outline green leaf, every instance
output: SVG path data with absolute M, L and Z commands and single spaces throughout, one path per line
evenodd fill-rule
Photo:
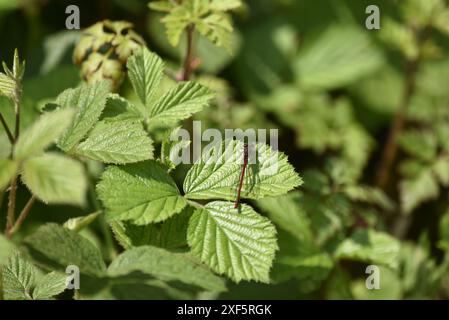
M 208 153 L 204 151 L 202 159 L 192 166 L 188 172 L 184 182 L 184 189 L 187 198 L 194 199 L 219 199 L 234 200 L 237 193 L 237 189 L 242 168 L 244 147 L 242 142 L 237 140 L 226 140 L 222 145 L 218 152 L 215 148 L 212 151 L 212 158 L 210 158 Z M 302 180 L 288 162 L 287 158 L 283 153 L 273 150 L 267 145 L 258 143 L 253 151 L 250 150 L 249 158 L 250 162 L 246 171 L 245 177 L 241 193 L 241 198 L 259 199 L 268 196 L 276 196 L 284 194 L 302 184 Z M 254 159 L 251 165 L 251 154 L 254 153 Z
M 335 253 L 335 257 L 338 259 L 345 259 L 377 264 L 376 263 L 385 265 L 392 268 L 397 268 L 400 247 L 400 243 L 396 239 L 385 233 L 377 232 L 373 230 L 363 229 L 358 229 L 352 234 L 350 238 L 346 239 L 337 246 Z
M 3 235 L 1 233 L 0 236 L 0 267 L 7 263 L 8 260 L 13 252 L 17 250 L 15 245 Z
M 66 281 L 67 275 L 55 272 L 52 272 L 45 275 L 40 279 L 37 282 L 36 286 L 33 291 L 33 299 L 38 300 L 48 300 L 57 295 L 63 292 L 66 288 Z
M 168 249 L 173 249 L 187 246 L 187 232 L 188 222 L 193 212 L 192 206 L 185 207 L 181 213 L 174 216 L 159 224 L 137 225 L 128 222 L 112 221 L 110 224 L 116 239 L 125 249 L 146 245 L 151 245 Z
M 106 163 L 123 164 L 137 162 L 153 158 L 153 152 L 154 150 L 152 142 L 143 128 L 142 124 L 134 121 L 128 121 L 108 122 L 102 121 L 97 124 L 89 135 L 87 139 L 76 148 L 76 153 L 83 156 Z
M 241 2 L 236 0 L 216 1 L 211 2 L 202 0 L 185 0 L 182 2 L 171 6 L 165 2 L 158 1 L 154 4 L 150 4 L 150 8 L 159 11 L 167 12 L 167 15 L 160 20 L 165 24 L 167 32 L 167 38 L 172 46 L 177 46 L 183 33 L 189 25 L 193 25 L 196 30 L 218 46 L 222 46 L 229 50 L 231 47 L 231 33 L 233 30 L 230 16 L 224 12 L 241 6 Z
M 420 49 L 415 36 L 412 29 L 405 26 L 388 17 L 386 17 L 383 22 L 380 34 L 379 34 L 382 41 L 383 41 L 390 46 L 398 50 L 409 60 L 417 59 L 416 58 L 419 54 Z
M 32 295 L 31 297 L 32 290 L 35 284 L 35 275 L 36 271 L 34 266 L 30 263 L 21 257 L 19 253 L 17 253 L 10 257 L 7 265 L 3 269 L 3 285 L 4 295 L 5 299 L 12 300 L 32 300 Z
M 167 0 L 163 0 L 159 1 L 152 1 L 148 3 L 148 7 L 151 9 L 156 11 L 169 12 L 176 6 L 176 4 Z
M 435 159 L 437 152 L 437 142 L 436 138 L 432 132 L 428 131 L 409 130 L 411 131 L 404 132 L 401 136 L 399 142 L 402 148 L 408 153 L 412 156 L 424 160 L 429 161 Z
M 439 224 L 439 247 L 440 247 L 444 250 L 449 251 L 449 211 L 447 211 L 442 217 Z M 1 263 L 1 258 L 0 261 Z
M 56 224 L 47 224 L 42 226 L 34 233 L 25 240 L 26 245 L 31 249 L 30 253 L 38 260 L 43 260 L 42 263 L 49 265 L 50 261 L 54 265 L 65 270 L 67 266 L 72 265 L 78 266 L 81 272 L 95 276 L 102 275 L 106 272 L 106 268 L 100 252 L 89 240 L 74 232 Z
M 144 47 L 140 47 L 142 49 L 130 57 L 127 64 L 128 74 L 135 91 L 139 97 L 144 107 L 141 111 L 142 115 L 146 117 L 147 115 L 147 111 L 156 89 L 159 85 L 163 76 L 164 64 L 161 58 Z
M 77 161 L 62 155 L 54 153 L 47 153 L 29 159 L 24 162 L 23 167 L 22 180 L 32 192 L 36 196 L 45 203 L 83 205 L 85 202 L 85 195 L 87 188 L 87 182 L 84 170 L 83 165 Z
M 0 95 L 3 95 L 9 98 L 13 98 L 16 85 L 15 81 L 6 75 L 0 72 Z
M 301 198 L 298 193 L 289 193 L 289 194 L 277 197 L 271 197 L 258 200 L 257 204 L 267 213 L 269 218 L 276 224 L 289 233 L 301 241 L 310 242 L 312 241 L 311 222 L 305 211 L 300 204 Z
M 159 99 L 151 110 L 150 115 L 152 122 L 156 122 L 164 124 L 171 124 L 189 118 L 191 115 L 200 111 L 214 98 L 214 93 L 206 87 L 194 82 L 183 82 L 185 83 L 180 83 L 170 90 Z
M 435 175 L 443 186 L 448 186 L 449 184 L 449 161 L 448 157 L 444 156 L 438 158 L 435 162 L 432 167 Z
M 69 126 L 74 116 L 74 110 L 71 108 L 67 108 L 47 113 L 43 115 L 30 127 L 24 132 L 21 135 L 14 150 L 15 158 L 18 159 L 24 159 L 27 157 L 41 153 L 57 139 Z
M 97 191 L 100 198 L 107 210 L 106 213 L 109 218 L 113 220 L 129 220 L 138 225 L 144 225 L 149 223 L 160 222 L 180 212 L 186 206 L 186 201 L 181 195 L 175 183 L 167 173 L 165 167 L 154 161 L 146 162 L 119 167 L 110 167 L 104 172 L 100 182 L 97 187 Z
M 140 271 L 146 274 L 151 275 L 163 281 L 177 281 L 211 291 L 225 291 L 226 288 L 223 280 L 212 273 L 200 264 L 196 263 L 194 259 L 187 254 L 183 253 L 172 253 L 163 249 L 150 246 L 141 246 L 143 247 L 134 248 L 126 251 L 113 261 L 108 270 L 109 276 L 119 276 L 128 274 L 134 271 Z
M 314 88 L 331 89 L 341 87 L 351 83 L 366 75 L 371 73 L 379 68 L 383 61 L 382 57 L 378 50 L 373 46 L 369 37 L 365 31 L 343 25 L 335 25 L 329 27 L 315 42 L 310 45 L 305 45 L 294 63 L 294 68 L 300 85 L 306 88 Z
M 103 81 L 90 85 L 84 84 L 74 89 L 69 89 L 60 94 L 56 100 L 56 103 L 62 107 L 74 107 L 76 110 L 76 114 L 74 120 L 71 125 L 61 138 L 58 145 L 61 149 L 67 152 L 72 150 L 87 134 L 98 120 L 105 106 L 110 87 L 109 82 Z
M 141 113 L 137 107 L 127 100 L 119 95 L 114 93 L 115 94 L 109 94 L 107 100 L 105 108 L 100 119 L 108 122 L 129 120 L 140 121 L 144 120 Z
M 17 163 L 11 160 L 7 159 L 0 159 L 0 193 L 4 188 L 10 184 L 11 180 L 14 176 L 18 168 Z
M 416 177 L 411 179 L 407 179 L 403 180 L 400 184 L 400 191 L 401 205 L 402 209 L 405 214 L 409 214 L 415 209 L 422 203 L 429 200 L 436 198 L 439 194 L 439 187 L 438 183 L 431 170 L 424 170 Z
M 211 0 L 210 5 L 211 10 L 226 11 L 231 10 L 239 8 L 242 4 L 241 0 Z
M 229 51 L 232 49 L 231 39 L 231 34 L 233 30 L 231 19 L 229 15 L 221 12 L 214 12 L 200 20 L 197 21 L 196 25 L 198 32 L 210 40 L 211 42 L 220 47 L 224 47 L 225 49 Z
M 254 280 L 269 283 L 269 271 L 272 265 L 277 246 L 275 228 L 268 219 L 259 215 L 250 206 L 242 205 L 240 209 L 234 209 L 233 203 L 216 201 L 208 204 L 202 209 L 197 210 L 190 219 L 188 231 L 188 242 L 194 254 L 216 272 L 220 274 L 225 274 L 237 283 L 243 280 Z

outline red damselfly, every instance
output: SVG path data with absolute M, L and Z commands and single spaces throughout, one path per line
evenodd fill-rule
M 243 186 L 245 174 L 248 163 L 248 144 L 244 144 L 243 161 L 242 169 L 239 181 L 238 191 L 237 192 L 237 197 L 234 206 L 234 208 L 238 208 L 240 200 L 241 195 L 241 191 Z

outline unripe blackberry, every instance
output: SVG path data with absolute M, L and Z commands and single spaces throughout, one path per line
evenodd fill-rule
M 119 87 L 125 75 L 125 68 L 128 57 L 140 46 L 145 44 L 144 39 L 132 30 L 133 24 L 125 21 L 116 21 L 104 20 L 93 25 L 85 30 L 75 48 L 73 58 L 75 64 L 81 68 L 81 74 L 84 80 L 88 83 L 93 83 L 105 79 L 111 80 L 114 89 Z

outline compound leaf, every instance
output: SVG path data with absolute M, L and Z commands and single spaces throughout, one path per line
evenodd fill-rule
M 253 280 L 269 283 L 269 271 L 272 265 L 277 245 L 275 228 L 268 219 L 259 215 L 249 205 L 242 205 L 240 209 L 234 209 L 233 203 L 216 201 L 208 204 L 202 209 L 196 210 L 190 220 L 188 230 L 188 241 L 193 253 L 203 262 L 219 274 L 225 274 L 236 282 L 243 280 Z
M 218 148 L 214 148 L 210 153 L 204 152 L 202 157 L 189 171 L 184 181 L 184 190 L 187 198 L 194 199 L 222 199 L 231 200 L 235 199 L 240 176 L 242 169 L 244 147 L 242 142 L 237 140 L 230 140 L 225 142 Z M 250 147 L 249 154 L 249 163 L 246 172 L 241 194 L 241 198 L 259 199 L 268 196 L 276 196 L 281 195 L 289 191 L 302 184 L 302 180 L 289 163 L 287 158 L 283 153 L 273 150 L 266 144 L 258 143 L 254 149 Z
M 183 253 L 172 253 L 164 249 L 150 246 L 140 246 L 126 251 L 113 261 L 108 270 L 109 276 L 120 276 L 128 274 L 134 271 L 140 271 L 146 274 L 151 275 L 163 281 L 179 281 L 185 284 L 193 285 L 202 289 L 212 291 L 224 291 L 226 288 L 223 280 L 212 273 L 187 254 Z
M 83 237 L 76 232 L 52 223 L 40 227 L 39 229 L 25 240 L 27 246 L 31 248 L 32 255 L 36 252 L 41 256 L 45 257 L 45 263 L 52 262 L 64 270 L 70 265 L 75 265 L 84 273 L 96 276 L 104 274 L 107 269 L 102 258 L 101 253 L 89 240 Z
M 11 181 L 11 180 L 16 172 L 17 168 L 17 163 L 11 160 L 7 159 L 0 159 L 0 191 L 2 191 Z
M 144 47 L 141 47 L 140 51 L 130 57 L 127 64 L 129 78 L 144 107 L 141 111 L 145 117 L 148 112 L 145 111 L 148 107 L 155 91 L 159 84 L 163 76 L 164 64 L 161 58 Z
M 185 207 L 186 201 L 181 195 L 175 183 L 167 173 L 165 167 L 154 161 L 146 162 L 119 167 L 109 167 L 104 173 L 100 182 L 97 187 L 97 191 L 106 209 L 107 216 L 113 220 L 129 220 L 138 225 L 142 225 L 156 222 L 160 222 L 178 213 Z
M 84 84 L 74 89 L 68 89 L 61 93 L 56 100 L 56 104 L 62 107 L 74 107 L 76 110 L 76 114 L 72 123 L 59 141 L 58 146 L 63 150 L 67 152 L 71 151 L 89 132 L 98 120 L 105 106 L 107 97 L 110 90 L 110 85 L 108 81 L 103 81 L 90 85 Z
M 127 121 L 107 122 L 103 121 L 98 123 L 89 135 L 88 138 L 77 147 L 76 153 L 83 156 L 106 163 L 123 164 L 137 162 L 149 159 L 153 157 L 153 145 L 151 140 L 143 128 L 142 124 L 132 121 Z
M 42 278 L 38 280 L 36 286 L 33 291 L 33 299 L 38 300 L 48 300 L 57 295 L 63 292 L 66 288 L 66 280 L 67 276 L 66 274 L 58 273 L 53 271 L 53 272 L 46 274 Z
M 19 253 L 15 253 L 15 254 L 11 256 L 7 264 L 3 269 L 3 282 L 4 298 L 12 300 L 28 300 L 32 299 L 32 290 L 35 284 L 35 275 L 36 271 L 34 266 L 30 263 L 21 257 Z
M 74 110 L 71 108 L 66 108 L 47 113 L 43 115 L 30 127 L 24 132 L 21 135 L 14 150 L 15 158 L 18 159 L 23 159 L 32 155 L 38 154 L 42 152 L 56 140 L 69 126 L 74 116 Z
M 165 123 L 171 124 L 188 118 L 193 114 L 202 110 L 211 100 L 214 97 L 214 93 L 206 87 L 194 82 L 185 82 L 177 85 L 171 89 L 163 96 L 159 99 L 151 110 L 150 116 L 152 121 L 167 124 Z
M 87 182 L 82 164 L 68 157 L 54 153 L 48 153 L 31 158 L 25 161 L 23 165 L 23 172 L 22 177 L 23 181 L 32 192 L 36 196 L 45 203 L 83 205 L 85 201 L 85 195 L 87 188 Z
M 385 233 L 375 231 L 366 229 L 358 229 L 350 237 L 339 244 L 335 252 L 335 257 L 339 259 L 346 259 L 372 263 L 377 263 L 385 265 L 392 268 L 396 268 L 398 264 L 398 260 L 400 247 L 400 243 L 396 239 Z

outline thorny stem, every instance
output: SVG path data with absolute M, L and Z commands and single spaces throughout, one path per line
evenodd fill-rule
M 2 114 L 0 112 L 0 121 L 2 124 L 4 128 L 9 140 L 11 144 L 14 144 L 14 139 L 13 135 L 6 122 Z
M 7 236 L 10 238 L 14 233 L 18 231 L 27 217 L 30 211 L 36 200 L 36 196 L 32 195 L 21 212 L 17 220 L 14 225 L 8 232 Z
M 408 63 L 407 70 L 407 78 L 401 102 L 399 106 L 391 128 L 389 136 L 383 152 L 381 164 L 376 179 L 376 183 L 379 188 L 385 189 L 389 181 L 391 168 L 396 157 L 398 148 L 397 141 L 404 128 L 408 108 L 416 86 L 416 75 L 420 63 L 419 59 L 416 59 Z
M 186 81 L 190 79 L 192 73 L 194 68 L 193 64 L 194 56 L 193 58 L 194 52 L 193 54 L 194 48 L 194 32 L 195 30 L 194 25 L 189 25 L 186 30 L 187 36 L 187 49 L 185 58 L 184 62 L 183 71 L 181 78 L 182 81 Z
M 9 195 L 8 202 L 7 219 L 6 230 L 5 232 L 7 237 L 11 238 L 11 230 L 14 226 L 17 189 L 18 176 L 19 175 L 15 174 L 11 182 Z M 11 158 L 13 158 L 14 147 L 16 142 L 17 142 L 20 134 L 20 120 L 21 98 L 21 87 L 19 78 L 15 78 L 15 89 L 14 93 L 15 113 L 15 126 L 14 139 L 12 144 L 11 153 Z
M 384 148 L 381 163 L 376 178 L 376 185 L 380 188 L 385 189 L 388 184 L 392 167 L 395 161 L 397 155 L 398 147 L 397 141 L 405 126 L 406 119 L 409 106 L 416 88 L 416 77 L 422 61 L 422 48 L 428 38 L 430 29 L 427 27 L 419 34 L 417 34 L 419 52 L 416 58 L 408 61 L 406 71 L 406 81 L 401 101 L 396 113 L 386 144 Z

